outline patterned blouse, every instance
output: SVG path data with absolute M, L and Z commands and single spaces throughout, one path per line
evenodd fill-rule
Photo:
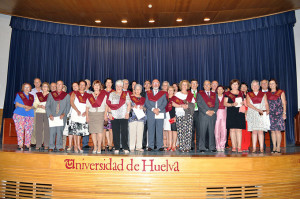
M 147 117 L 145 114 L 145 117 L 144 117 L 139 120 L 138 119 L 134 111 L 133 110 L 132 108 L 131 110 L 130 115 L 129 122 L 134 122 L 135 121 L 142 122 L 146 123 Z M 131 102 L 131 107 L 133 108 L 135 105 L 135 103 L 133 102 Z
M 130 98 L 128 93 L 127 92 L 125 104 L 122 105 L 119 109 L 115 110 L 111 110 L 112 116 L 116 119 L 125 119 L 125 116 L 127 112 L 127 103 L 132 101 L 130 99 Z M 112 104 L 118 104 L 120 100 L 120 95 L 117 94 L 117 92 L 111 92 L 109 96 L 109 100 L 110 100 Z

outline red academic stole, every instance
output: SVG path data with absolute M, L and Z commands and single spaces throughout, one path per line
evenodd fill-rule
M 86 92 L 84 92 L 83 97 L 79 91 L 75 91 L 77 92 L 74 92 L 76 96 L 77 97 L 79 102 L 82 103 L 84 103 L 85 105 L 87 98 L 88 98 L 90 94 L 89 94 Z
M 40 92 L 36 93 L 36 94 L 40 102 L 46 102 L 49 94 L 48 93 L 45 97 L 42 92 Z
M 221 102 L 219 99 L 219 109 L 225 109 L 224 102 L 224 96 L 223 94 Z
M 254 93 L 255 92 L 249 92 L 248 94 L 251 99 L 254 105 L 255 104 L 260 104 L 265 94 L 265 93 L 261 91 L 260 90 L 256 96 Z
M 266 93 L 268 101 L 269 100 L 277 100 L 280 96 L 281 98 L 281 94 L 285 92 L 282 90 L 277 90 L 273 95 L 271 91 L 270 93 L 270 91 Z
M 57 101 L 63 100 L 67 95 L 67 93 L 63 91 L 62 90 L 60 94 L 59 95 L 57 91 L 53 91 L 52 93 L 51 91 L 51 94 L 54 100 Z
M 93 107 L 95 108 L 100 107 L 104 99 L 107 94 L 106 92 L 102 91 L 100 91 L 100 93 L 97 98 L 96 100 L 93 95 L 94 94 L 89 94 L 89 95 L 88 99 L 92 106 Z
M 200 89 L 199 93 L 202 97 L 205 102 L 209 108 L 213 108 L 215 106 L 216 94 L 217 93 L 211 92 L 210 91 L 210 96 L 209 98 L 205 91 L 201 90 Z
M 119 102 L 119 104 L 112 104 L 110 100 L 108 99 L 107 98 L 107 102 L 106 102 L 109 107 L 113 110 L 117 110 L 118 109 L 125 104 L 127 92 L 122 91 Z
M 231 99 L 234 103 L 235 101 L 236 96 L 229 91 L 227 92 L 225 92 L 225 96 L 230 97 L 228 98 L 232 98 Z M 240 98 L 244 99 L 243 95 L 241 91 L 239 91 L 239 93 L 237 97 L 242 97 Z
M 169 100 L 167 105 L 165 109 L 167 113 L 168 112 L 172 110 L 172 102 L 174 102 L 179 105 L 185 104 L 184 102 L 185 100 L 190 103 L 191 103 L 193 98 L 194 98 L 194 95 L 190 92 L 188 92 L 187 98 L 184 100 L 179 99 L 178 97 L 174 96 Z
M 116 91 L 112 89 L 113 90 L 109 91 L 104 90 L 106 93 L 108 99 L 110 93 Z
M 145 102 L 145 98 L 143 97 L 142 96 L 139 100 L 138 98 L 134 96 L 130 96 L 131 100 L 137 105 L 143 106 Z
M 148 91 L 147 92 L 147 96 L 149 100 L 155 102 L 159 100 L 165 93 L 166 95 L 167 97 L 167 92 L 165 91 L 159 91 L 154 97 L 153 92 L 154 91 L 150 90 Z
M 27 98 L 23 92 L 18 92 L 18 94 L 22 100 L 24 104 L 24 105 L 28 106 L 32 106 L 34 101 L 34 96 L 31 94 L 29 94 L 29 99 Z

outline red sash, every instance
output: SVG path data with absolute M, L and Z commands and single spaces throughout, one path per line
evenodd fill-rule
M 107 93 L 103 91 L 100 91 L 100 93 L 97 98 L 96 100 L 93 95 L 94 94 L 89 94 L 89 95 L 88 99 L 92 106 L 93 107 L 95 108 L 100 107 L 105 97 L 106 95 L 107 97 Z
M 108 99 L 107 98 L 107 102 L 106 102 L 109 107 L 113 110 L 117 110 L 118 109 L 125 104 L 126 100 L 126 98 L 127 92 L 122 91 L 119 102 L 119 104 L 112 104 L 110 100 Z
M 165 91 L 159 91 L 154 97 L 153 92 L 154 91 L 150 90 L 148 91 L 147 92 L 147 96 L 149 100 L 155 102 L 159 100 L 163 95 L 166 95 L 167 98 L 167 92 Z
M 57 91 L 53 91 L 52 93 L 51 91 L 51 94 L 54 100 L 57 101 L 63 100 L 67 95 L 67 93 L 63 91 L 62 90 L 60 94 L 59 95 Z
M 248 94 L 251 99 L 254 105 L 255 104 L 259 104 L 261 103 L 263 98 L 265 94 L 265 93 L 261 91 L 260 90 L 256 96 L 254 93 L 255 92 L 248 92 Z
M 228 98 L 232 98 L 231 99 L 234 103 L 235 101 L 236 96 L 229 91 L 227 92 L 225 92 L 225 96 L 230 97 Z M 243 95 L 241 91 L 239 91 L 238 97 L 242 97 L 240 98 L 244 99 Z
M 185 100 L 183 100 L 179 99 L 178 97 L 174 96 L 169 100 L 167 105 L 165 109 L 167 113 L 168 112 L 172 110 L 172 102 L 174 102 L 179 105 L 185 104 L 184 101 L 186 100 L 188 103 L 192 103 L 192 98 L 193 100 L 194 96 L 191 92 L 188 92 L 187 98 Z
M 224 94 L 221 101 L 219 99 L 219 109 L 225 109 L 224 102 Z
M 202 97 L 205 102 L 209 108 L 213 108 L 215 106 L 216 94 L 217 93 L 211 92 L 210 91 L 210 96 L 209 98 L 205 91 L 201 90 L 200 89 L 199 93 Z
M 76 91 L 72 91 L 68 94 L 71 96 L 73 92 L 74 92 Z
M 31 94 L 29 94 L 29 99 L 27 98 L 23 92 L 18 92 L 18 94 L 22 100 L 24 104 L 24 105 L 28 106 L 32 106 L 34 101 L 34 96 Z
M 106 93 L 108 99 L 110 93 L 116 91 L 112 89 L 113 90 L 109 91 L 104 90 Z
M 281 98 L 281 94 L 285 92 L 284 91 L 279 89 L 280 90 L 277 90 L 273 95 L 271 91 L 270 93 L 270 91 L 266 93 L 268 101 L 269 100 L 277 100 L 280 96 Z
M 74 92 L 76 96 L 78 99 L 79 103 L 81 103 L 85 104 L 87 99 L 87 98 L 91 95 L 86 92 L 84 92 L 83 97 L 79 91 L 75 91 L 77 92 Z
M 40 102 L 44 102 L 47 101 L 48 95 L 49 95 L 48 93 L 45 97 L 42 92 L 37 92 L 36 94 Z
M 145 98 L 143 97 L 142 96 L 139 100 L 138 98 L 134 96 L 130 96 L 131 100 L 137 105 L 143 106 L 145 102 Z

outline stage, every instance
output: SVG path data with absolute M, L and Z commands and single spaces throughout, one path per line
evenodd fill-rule
M 271 154 L 268 147 L 266 153 L 234 153 L 227 151 L 220 153 L 214 153 L 208 152 L 204 153 L 194 152 L 185 153 L 177 152 L 138 152 L 114 155 L 112 151 L 101 154 L 91 154 L 91 151 L 85 151 L 81 154 L 57 152 L 18 151 L 16 145 L 3 145 L 0 154 L 0 178 L 1 182 L 0 197 L 13 198 L 25 197 L 34 198 L 149 198 L 155 197 L 180 198 L 187 198 L 191 197 L 204 198 L 300 198 L 299 186 L 300 182 L 300 147 L 292 147 L 282 148 L 282 153 Z

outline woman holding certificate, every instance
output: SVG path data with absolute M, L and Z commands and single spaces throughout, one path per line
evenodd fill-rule
M 107 101 L 109 117 L 110 121 L 111 119 L 113 134 L 113 140 L 115 148 L 115 154 L 119 153 L 120 147 L 120 136 L 122 136 L 121 139 L 122 143 L 122 147 L 125 153 L 129 153 L 128 142 L 128 122 L 131 105 L 130 98 L 128 92 L 122 90 L 123 88 L 123 82 L 122 80 L 118 80 L 117 82 L 116 80 L 116 91 L 111 93 L 110 93 L 109 97 Z
M 103 134 L 104 115 L 106 114 L 105 109 L 106 111 L 106 103 L 107 95 L 105 91 L 104 90 L 100 90 L 101 86 L 101 82 L 99 80 L 95 80 L 92 85 L 94 90 L 94 92 L 90 94 L 86 103 L 86 120 L 89 125 L 89 131 L 91 134 L 92 139 L 94 147 L 93 151 L 94 155 L 96 153 L 101 153 L 101 146 Z
M 230 83 L 231 91 L 226 92 L 225 95 L 224 104 L 227 108 L 227 112 L 226 127 L 228 129 L 230 129 L 230 135 L 232 146 L 232 151 L 234 152 L 239 151 L 237 152 L 242 152 L 241 146 L 242 138 L 242 129 L 246 129 L 245 113 L 241 111 L 240 112 L 240 108 L 243 104 L 243 98 L 244 100 L 243 94 L 240 90 L 239 92 L 240 81 L 236 79 L 234 79 L 230 81 Z
M 18 149 L 23 150 L 24 129 L 25 131 L 25 149 L 29 150 L 30 146 L 32 131 L 33 131 L 34 115 L 33 106 L 34 100 L 34 96 L 29 93 L 31 90 L 31 85 L 28 83 L 24 83 L 22 86 L 22 91 L 17 93 L 14 103 L 16 107 L 13 114 L 13 119 L 14 121 L 17 134 L 18 142 Z
M 248 108 L 247 115 L 248 131 L 251 131 L 252 133 L 253 152 L 256 152 L 257 137 L 258 137 L 260 146 L 260 152 L 264 152 L 264 131 L 268 131 L 270 129 L 269 110 L 268 102 L 267 100 L 266 93 L 260 91 L 259 81 L 255 80 L 253 80 L 251 84 L 251 86 L 252 92 L 248 92 L 247 97 L 247 102 Z
M 173 96 L 172 104 L 175 108 L 176 116 L 176 122 L 178 134 L 179 144 L 179 150 L 182 152 L 189 152 L 191 148 L 192 133 L 193 113 L 194 113 L 195 101 L 194 95 L 190 92 L 188 92 L 188 89 L 190 89 L 190 85 L 189 81 L 185 80 L 182 80 L 179 85 L 179 87 L 181 91 L 176 93 L 174 97 Z
M 134 95 L 133 93 L 130 97 L 131 99 L 131 112 L 129 120 L 129 147 L 130 151 L 132 151 L 136 150 L 141 152 L 144 151 L 142 148 L 143 133 L 144 129 L 144 125 L 146 121 L 146 117 L 144 108 L 145 98 L 141 96 L 142 88 L 141 84 L 136 84 L 133 91 Z
M 85 91 L 86 85 L 86 81 L 82 80 L 80 81 L 79 82 L 79 91 L 75 92 L 74 91 L 71 95 L 70 101 L 71 105 L 71 115 L 69 127 L 69 135 L 74 135 L 74 149 L 75 153 L 82 152 L 84 152 L 83 151 L 80 146 L 81 141 L 80 143 L 81 136 L 85 136 L 89 134 L 88 129 L 88 125 L 86 122 L 86 103 L 87 99 L 90 95 L 86 92 Z
M 42 85 L 42 92 L 38 92 L 36 93 L 36 97 L 33 105 L 36 109 L 36 150 L 39 150 L 43 143 L 44 141 L 44 149 L 48 151 L 50 136 L 48 118 L 46 112 L 46 104 L 49 92 L 50 87 L 48 83 L 44 82 Z

